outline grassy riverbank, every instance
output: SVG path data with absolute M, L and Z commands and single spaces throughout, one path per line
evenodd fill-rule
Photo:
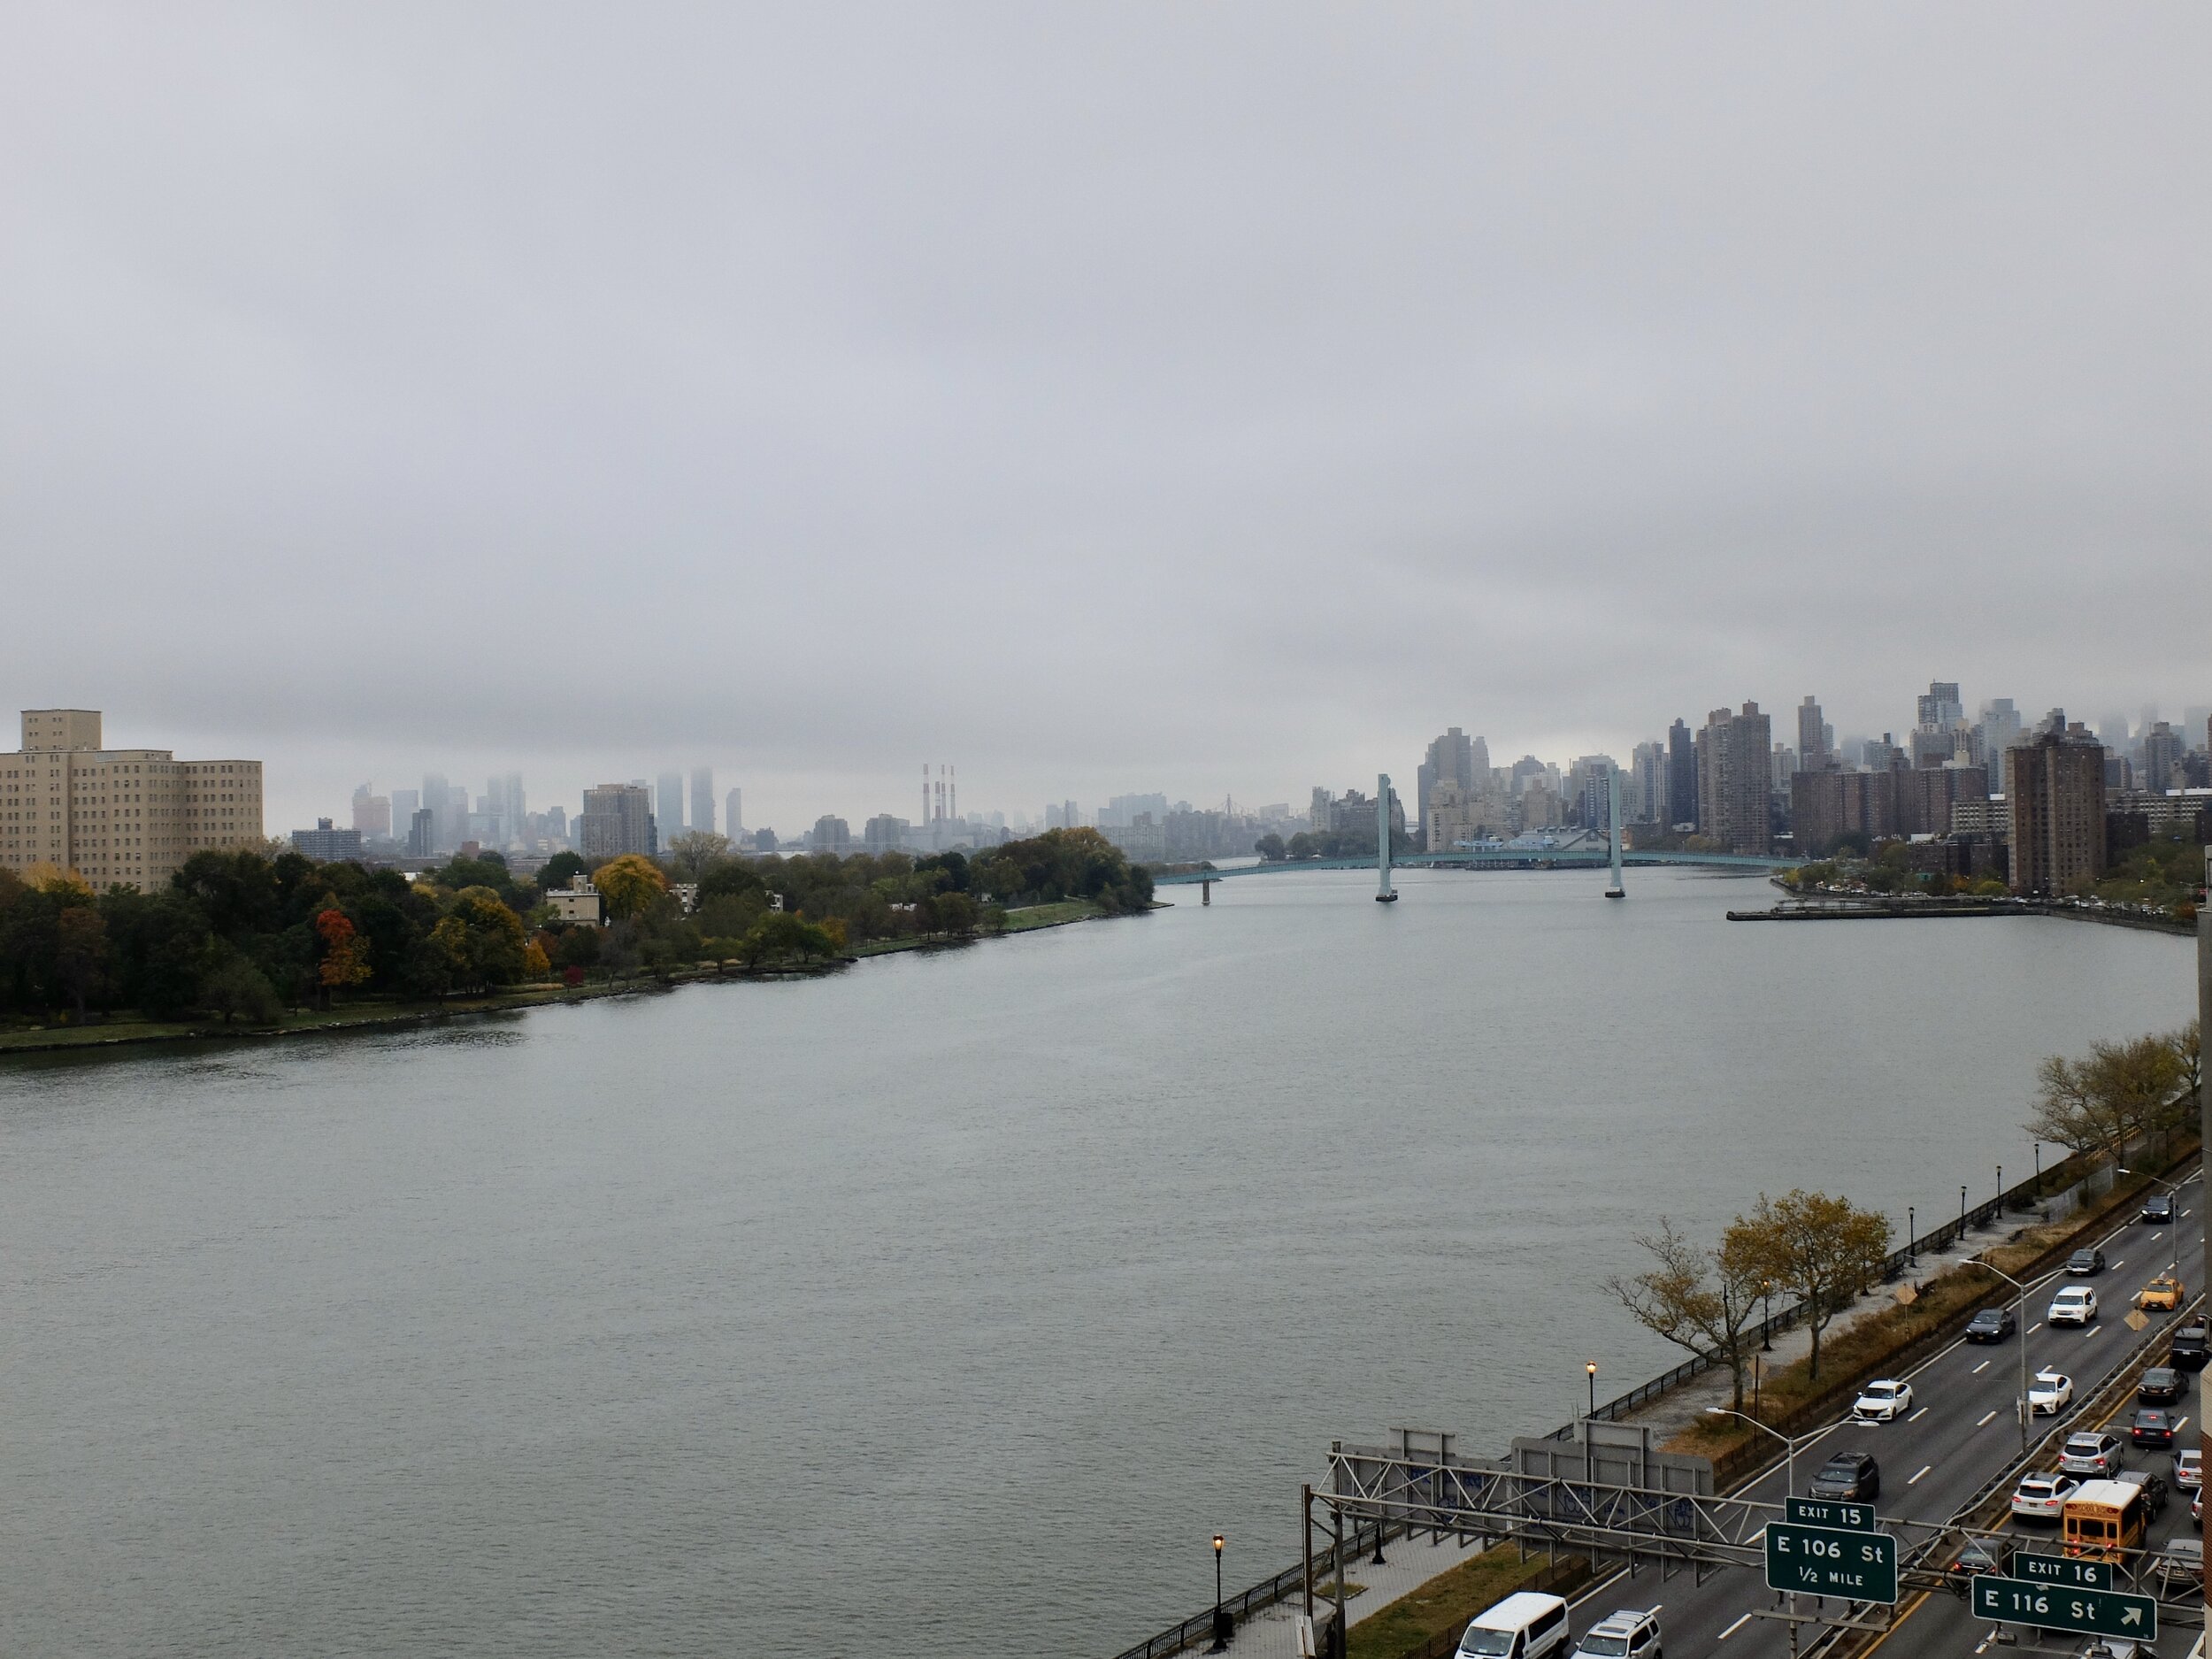
M 0 1056 L 65 1050 L 120 1049 L 154 1043 L 213 1039 L 260 1040 L 320 1033 L 401 1029 L 443 1020 L 618 996 L 654 994 L 698 981 L 810 977 L 867 957 L 915 950 L 963 949 L 991 942 L 987 937 L 955 941 L 907 939 L 875 941 L 861 946 L 844 962 L 810 970 L 781 968 L 750 972 L 733 962 L 705 962 L 671 971 L 664 977 L 640 975 L 592 981 L 573 988 L 555 982 L 511 987 L 493 995 L 426 1002 L 357 996 L 329 1010 L 291 1010 L 272 1025 L 250 1025 L 204 1019 L 187 1022 L 154 1022 L 134 1018 L 129 1010 L 82 1025 L 48 1023 L 0 1030 Z M 1107 917 L 1102 906 L 1075 899 L 1009 910 L 1003 933 L 1006 936 Z

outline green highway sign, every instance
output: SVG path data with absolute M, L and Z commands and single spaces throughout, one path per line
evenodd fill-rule
M 2058 1587 L 2044 1583 L 1985 1574 L 1972 1580 L 1972 1610 L 1977 1618 L 2149 1642 L 2157 1635 L 2157 1602 L 2150 1597 L 2114 1592 Z
M 1872 1504 L 1790 1496 L 1786 1499 L 1786 1520 L 1790 1523 L 1811 1526 L 1867 1532 L 1877 1531 L 1878 1522 Z
M 1775 1522 L 1765 1528 L 1766 1584 L 1774 1590 L 1894 1605 L 1899 1599 L 1896 1538 L 1889 1534 Z
M 2117 1587 L 2114 1567 L 2108 1562 L 2029 1554 L 2024 1551 L 2014 1556 L 2013 1577 L 2062 1586 L 2111 1591 Z

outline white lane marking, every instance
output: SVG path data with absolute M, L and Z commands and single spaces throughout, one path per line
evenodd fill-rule
M 1996 1411 L 1993 1409 L 1978 1420 L 1975 1425 L 1978 1428 L 1987 1425 L 1996 1415 Z
M 1932 1408 L 1927 1406 L 1923 1406 L 1914 1412 L 1908 1421 L 1916 1422 L 1926 1415 Z
M 2190 1420 L 2188 1417 L 2185 1416 L 2177 1420 L 2174 1425 L 2175 1431 L 2177 1432 L 2187 1425 Z
M 1647 1610 L 1655 1613 L 1663 1609 L 1663 1601 L 1654 1601 Z
M 2032 1334 L 2042 1328 L 2043 1321 L 2039 1321 L 2028 1327 L 2027 1334 Z
M 2117 1271 L 2126 1265 L 2124 1259 L 2113 1263 L 2113 1271 Z
M 1970 1374 L 1978 1375 L 1986 1369 L 1992 1362 L 1986 1359 L 1975 1367 Z
M 1725 1640 L 1753 1617 L 1753 1613 L 1747 1611 L 1724 1630 L 1720 1632 L 1717 1640 Z
M 1907 1483 L 1909 1486 L 1916 1483 L 1927 1473 L 1931 1471 L 1932 1465 L 1925 1465 L 1913 1476 L 1909 1478 Z
M 2187 1218 L 2192 1212 L 2188 1210 L 2185 1210 L 2180 1212 L 2181 1218 Z

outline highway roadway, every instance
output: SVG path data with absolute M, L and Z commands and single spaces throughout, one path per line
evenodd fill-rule
M 2101 1243 L 2110 1263 L 2103 1275 L 2084 1280 L 2050 1273 L 2031 1282 L 2020 1333 L 2001 1343 L 1969 1345 L 1961 1338 L 1903 1374 L 1916 1394 L 1910 1416 L 1890 1424 L 1863 1425 L 1840 1420 L 1796 1448 L 1797 1490 L 1801 1494 L 1820 1465 L 1839 1450 L 1870 1451 L 1880 1463 L 1879 1518 L 1944 1523 L 2020 1457 L 2020 1435 L 2014 1405 L 2019 1377 L 2018 1342 L 2026 1341 L 2030 1373 L 2046 1366 L 2070 1375 L 2084 1395 L 2124 1359 L 2147 1348 L 2161 1354 L 2176 1317 L 2155 1313 L 2139 1335 L 2124 1323 L 2138 1290 L 2177 1257 L 2180 1276 L 2193 1296 L 2204 1256 L 2202 1187 L 2194 1175 L 2178 1192 L 2177 1221 L 2170 1230 L 2132 1221 L 2113 1229 Z M 1723 1569 L 1695 1586 L 1686 1569 L 1663 1581 L 1648 1565 L 1634 1581 L 1619 1573 L 1580 1595 L 1572 1625 L 1577 1634 L 1615 1609 L 1659 1607 L 1666 1653 L 1735 1659 L 1782 1659 L 1793 1651 L 1787 1625 L 1756 1615 L 1781 1605 L 1756 1569 Z M 1907 1591 L 1897 1625 L 1878 1650 L 1905 1659 L 1930 1659 L 1984 1652 L 1993 1626 L 1973 1618 L 1964 1601 L 1947 1592 L 1921 1596 Z M 2042 1316 L 2056 1285 L 2086 1282 L 2098 1290 L 2101 1317 L 2085 1328 L 2048 1326 Z M 2193 1532 L 2186 1493 L 2175 1493 L 2152 1530 L 2154 1544 Z M 2185 1417 L 2179 1445 L 2194 1445 L 2200 1430 L 2202 1374 L 2185 1374 L 2190 1387 L 2174 1409 Z M 2058 1554 L 2055 1523 L 2008 1523 L 2032 1548 Z M 1778 1503 L 1786 1486 L 1780 1466 L 1738 1494 Z M 2125 1466 L 2170 1474 L 2170 1453 L 2129 1448 Z M 2154 1651 L 2161 1655 L 2185 1655 L 2197 1632 L 2163 1632 Z M 2112 1423 L 2122 1440 L 2135 1402 L 2131 1390 Z M 2045 1639 L 2074 1654 L 2086 1639 Z M 1809 1623 L 1799 1629 L 1801 1649 L 1821 1633 Z M 2034 1436 L 2041 1440 L 2053 1420 L 2038 1418 Z M 1846 1607 L 1830 1601 L 1826 1617 L 1843 1617 Z M 1901 1551 L 1925 1534 L 1902 1533 Z M 2055 1458 L 2046 1453 L 2034 1466 L 2050 1469 Z M 2086 1417 L 2073 1427 L 2098 1426 Z

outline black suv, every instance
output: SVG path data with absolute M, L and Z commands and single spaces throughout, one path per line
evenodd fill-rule
M 2185 1389 L 2185 1384 L 2179 1371 L 2170 1366 L 2156 1366 L 2146 1370 L 2139 1381 L 2138 1396 L 2143 1402 L 2154 1404 L 2168 1404 L 2180 1400 Z
M 2113 1478 L 2120 1484 L 2135 1486 L 2142 1491 L 2146 1515 L 2154 1519 L 2162 1513 L 2168 1501 L 2170 1489 L 2164 1478 L 2150 1470 L 2123 1470 Z
M 1879 1473 L 1878 1461 L 1870 1454 L 1863 1452 L 1839 1452 L 1832 1456 L 1812 1479 L 1807 1492 L 1810 1497 L 1840 1501 L 1871 1501 L 1879 1495 Z
M 2068 1259 L 2064 1270 L 2067 1274 L 2074 1276 L 2093 1276 L 2103 1272 L 2107 1266 L 2107 1260 L 2101 1249 L 2092 1247 L 2075 1250 Z
M 2212 1356 L 2212 1333 L 2202 1319 L 2196 1319 L 2177 1329 L 2171 1340 L 2169 1360 L 2171 1365 L 2184 1371 L 2202 1371 Z
M 2159 1193 L 2146 1198 L 2139 1212 L 2139 1220 L 2147 1224 L 2162 1225 L 2171 1222 L 2174 1214 L 2172 1197 Z
M 1999 1342 L 2012 1335 L 2016 1327 L 2016 1317 L 2009 1306 L 1985 1309 L 1975 1314 L 1965 1329 L 1965 1338 L 1969 1342 L 1987 1343 Z

